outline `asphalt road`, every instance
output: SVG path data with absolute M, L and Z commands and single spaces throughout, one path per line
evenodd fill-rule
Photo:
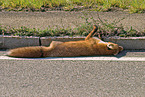
M 110 61 L 112 60 L 107 61 L 103 61 L 85 60 L 87 61 L 75 60 L 68 61 L 62 60 L 57 60 L 53 61 L 47 60 L 41 60 L 37 59 L 33 60 L 22 60 L 0 59 L 0 97 L 37 97 L 42 97 L 40 96 L 47 97 L 144 97 L 144 82 L 143 78 L 145 74 L 144 70 L 145 64 L 145 60 L 144 62 L 134 61 Z M 133 54 L 135 58 L 139 57 L 144 57 L 145 54 L 144 51 L 128 51 L 126 50 L 124 51 L 117 56 L 120 57 L 132 57 Z M 0 52 L 0 56 L 3 56 L 6 52 L 5 50 L 1 50 Z
M 39 60 L 35 60 L 31 61 L 27 60 L 0 60 L 0 96 L 3 97 L 38 97 L 42 97 L 40 96 L 47 97 L 144 97 L 144 82 L 143 78 L 144 74 L 144 66 L 145 62 L 128 62 L 106 61 L 59 61 Z
M 34 28 L 45 29 L 49 27 L 47 26 L 53 27 L 57 27 L 55 26 L 62 27 L 69 27 L 74 28 L 81 24 L 81 23 L 85 23 L 85 19 L 80 18 L 82 17 L 82 16 L 90 18 L 92 17 L 96 20 L 98 20 L 97 12 L 73 12 L 55 11 L 51 11 L 49 12 L 0 12 L 0 25 L 9 27 L 7 26 L 18 28 L 22 26 L 25 26 L 30 28 Z M 119 11 L 115 12 L 98 12 L 98 13 L 100 17 L 103 21 L 106 20 L 110 23 L 114 23 L 114 21 L 122 20 L 117 24 L 118 25 L 122 24 L 123 25 L 125 29 L 130 29 L 132 25 L 133 29 L 135 29 L 139 31 L 144 31 L 145 29 L 145 13 L 137 14 L 138 13 L 130 14 L 126 12 L 122 12 Z M 126 18 L 125 19 L 121 20 L 122 18 Z M 84 13 L 86 14 L 88 15 L 84 15 Z M 92 21 L 91 19 L 88 21 Z

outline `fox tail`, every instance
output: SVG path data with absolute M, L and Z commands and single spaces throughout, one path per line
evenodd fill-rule
M 8 51 L 7 55 L 11 57 L 19 57 L 32 58 L 45 57 L 44 54 L 45 48 L 47 47 L 39 46 L 35 46 L 33 47 L 24 47 L 12 49 Z

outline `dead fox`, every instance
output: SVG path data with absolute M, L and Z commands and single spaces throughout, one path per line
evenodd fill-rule
M 118 44 L 116 44 L 109 42 L 105 42 L 101 40 L 98 38 L 92 38 L 95 33 L 98 29 L 98 28 L 95 24 L 93 29 L 85 39 L 86 40 L 76 41 L 62 42 L 56 41 L 52 41 L 49 47 L 42 46 L 28 47 L 24 47 L 13 49 L 12 49 L 8 52 L 8 56 L 17 57 L 35 58 L 42 57 L 66 57 L 83 56 L 87 56 L 104 55 L 117 55 L 121 50 L 122 52 L 123 48 L 122 46 L 118 46 Z

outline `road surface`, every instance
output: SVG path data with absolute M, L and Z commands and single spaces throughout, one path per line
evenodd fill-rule
M 143 78 L 145 74 L 144 69 L 145 65 L 145 61 L 117 61 L 109 60 L 105 61 L 89 60 L 48 60 L 42 59 L 28 60 L 6 59 L 0 59 L 0 96 L 5 97 L 5 96 L 14 97 L 34 97 L 38 96 L 51 97 L 131 97 L 129 96 L 136 97 L 144 97 L 144 82 Z M 118 55 L 118 57 L 132 57 L 132 55 L 135 55 L 135 58 L 140 57 L 144 58 L 145 53 L 141 53 L 144 51 L 125 51 Z M 2 55 L 7 52 L 1 50 L 0 53 L 0 57 L 5 55 Z M 126 55 L 123 54 L 125 53 Z

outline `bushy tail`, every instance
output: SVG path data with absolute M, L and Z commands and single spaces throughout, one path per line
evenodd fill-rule
M 8 56 L 15 57 L 19 57 L 32 58 L 44 57 L 44 52 L 43 52 L 45 47 L 41 46 L 36 46 L 32 47 L 24 47 L 13 49 L 10 50 L 7 54 Z

